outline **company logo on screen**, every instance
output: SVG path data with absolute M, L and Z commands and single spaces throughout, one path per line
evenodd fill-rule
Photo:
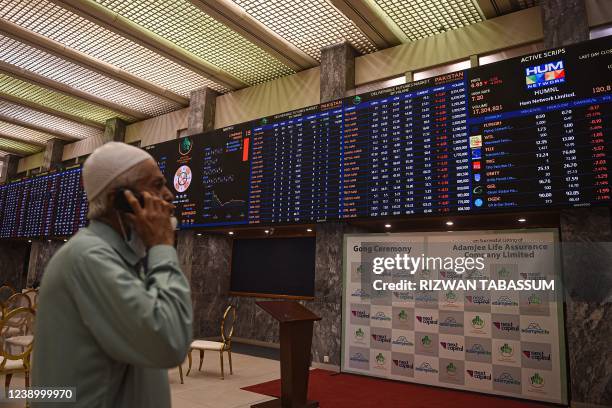
M 553 62 L 549 62 L 544 64 L 529 67 L 525 69 L 526 77 L 526 84 L 528 89 L 532 89 L 561 83 L 565 81 L 565 72 L 563 60 Z

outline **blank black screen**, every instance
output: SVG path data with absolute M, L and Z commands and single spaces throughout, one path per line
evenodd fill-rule
M 279 295 L 302 296 L 314 296 L 315 248 L 315 238 L 270 238 L 268 239 L 238 239 L 233 242 L 231 282 L 230 291 Z

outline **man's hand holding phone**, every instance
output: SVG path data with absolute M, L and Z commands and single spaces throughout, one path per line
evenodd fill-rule
M 175 233 L 171 221 L 174 205 L 145 191 L 142 194 L 144 204 L 142 207 L 135 195 L 127 189 L 124 193 L 127 200 L 133 210 L 133 214 L 125 213 L 126 217 L 131 221 L 134 228 L 148 249 L 156 245 L 174 245 L 175 237 Z

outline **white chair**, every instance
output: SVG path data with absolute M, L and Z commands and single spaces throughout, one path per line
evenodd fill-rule
M 5 340 L 0 349 L 0 374 L 5 374 L 5 392 L 9 388 L 12 376 L 17 373 L 24 373 L 25 379 L 25 386 L 29 388 L 30 356 L 33 344 L 33 327 L 35 312 L 32 308 L 17 308 L 7 313 L 0 323 L 0 338 L 5 339 L 11 338 L 8 331 L 18 325 L 23 336 L 30 336 L 32 340 L 23 344 L 20 353 L 14 353 L 9 343 Z
M 227 352 L 228 356 L 230 371 L 230 375 L 233 374 L 232 360 L 231 355 L 231 340 L 234 329 L 234 324 L 236 320 L 236 308 L 230 304 L 224 312 L 221 324 L 221 342 L 202 340 L 194 340 L 191 345 L 188 355 L 189 367 L 186 375 L 189 375 L 192 365 L 192 358 L 191 354 L 192 350 L 200 350 L 200 358 L 199 371 L 201 371 L 205 351 L 215 351 L 220 353 L 221 378 L 224 379 L 224 369 L 223 352 Z M 228 315 L 231 319 L 231 322 L 228 322 Z

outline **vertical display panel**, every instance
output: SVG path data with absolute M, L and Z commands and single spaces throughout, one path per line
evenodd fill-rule
M 516 230 L 512 231 L 466 231 L 453 233 L 347 234 L 344 239 L 343 324 L 341 368 L 346 372 L 417 383 L 563 404 L 567 403 L 567 390 L 562 295 L 557 230 Z M 404 259 L 404 255 L 413 259 L 441 258 L 445 263 L 430 262 L 425 268 L 417 267 L 414 274 L 402 262 L 396 269 L 394 262 L 386 263 L 385 271 L 376 270 L 377 258 Z M 524 284 L 524 290 L 502 289 L 500 282 L 518 284 L 527 281 L 544 280 L 554 282 L 554 290 L 537 290 Z M 484 268 L 462 268 L 461 258 L 483 258 Z M 413 281 L 416 286 L 381 286 Z M 420 287 L 421 282 L 439 281 L 443 283 Z M 446 259 L 455 259 L 454 267 L 446 263 Z M 491 282 L 497 283 L 494 289 L 487 285 Z M 469 282 L 475 282 L 474 288 L 467 286 Z M 484 290 L 479 282 L 487 282 Z
M 155 158 L 162 173 L 165 177 L 168 185 L 175 197 L 174 203 L 176 206 L 175 215 L 182 227 L 188 227 L 194 224 L 201 211 L 202 187 L 201 179 L 202 165 L 202 156 L 196 153 L 201 142 L 200 138 L 196 143 L 191 135 L 183 138 L 145 147 L 145 150 Z
M 478 150 L 479 162 L 473 194 L 473 207 L 477 209 L 498 209 L 561 206 L 587 206 L 610 203 L 610 136 L 612 129 L 612 46 L 608 37 L 573 46 L 533 54 L 469 70 L 470 83 L 469 88 L 470 139 L 473 151 Z
M 87 213 L 88 205 L 86 195 L 82 183 L 81 176 L 82 172 L 80 166 L 76 166 L 68 169 L 58 174 L 56 201 L 57 205 L 55 206 L 52 233 L 53 236 L 69 236 L 77 232 L 79 228 L 86 226 L 87 222 Z

